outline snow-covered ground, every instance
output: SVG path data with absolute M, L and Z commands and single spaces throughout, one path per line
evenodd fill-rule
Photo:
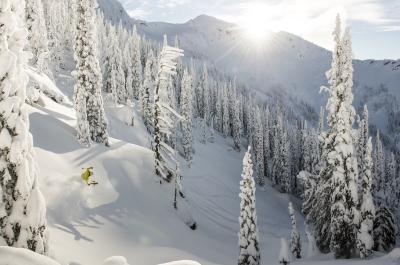
M 201 132 L 200 125 L 195 131 L 195 150 L 194 163 L 189 169 L 186 161 L 180 156 L 180 170 L 187 197 L 178 199 L 178 211 L 173 208 L 174 184 L 164 182 L 160 185 L 154 169 L 154 154 L 149 148 L 153 138 L 147 133 L 138 113 L 138 106 L 113 106 L 112 102 L 105 102 L 105 110 L 109 123 L 110 147 L 94 143 L 91 148 L 85 148 L 76 140 L 76 120 L 72 102 L 74 80 L 70 73 L 75 68 L 70 53 L 67 57 L 67 71 L 62 71 L 55 87 L 28 68 L 29 77 L 44 82 L 47 93 L 59 99 L 62 103 L 57 103 L 44 94 L 37 103 L 28 108 L 37 162 L 40 169 L 40 188 L 47 202 L 47 227 L 51 229 L 51 240 L 50 259 L 25 250 L 0 247 L 0 264 L 47 264 L 51 265 L 138 264 L 193 265 L 198 264 L 233 264 L 237 263 L 239 221 L 239 187 L 246 141 L 242 138 L 242 153 L 232 150 L 233 138 L 224 138 L 215 130 L 215 143 L 200 144 Z M 257 51 L 264 56 L 258 56 L 254 44 L 243 40 L 239 30 L 235 32 L 234 25 L 205 16 L 201 16 L 182 25 L 174 25 L 163 23 L 148 23 L 130 20 L 120 4 L 113 0 L 99 0 L 101 6 L 116 23 L 121 17 L 127 26 L 136 23 L 140 32 L 156 40 L 161 40 L 161 35 L 167 33 L 170 39 L 179 34 L 183 47 L 188 49 L 187 56 L 196 55 L 200 61 L 205 60 L 237 75 L 240 82 L 256 87 L 263 93 L 283 90 L 309 102 L 315 107 L 326 104 L 327 95 L 318 94 L 319 86 L 326 84 L 325 72 L 330 66 L 331 54 L 325 50 L 288 33 L 272 33 L 265 46 Z M 279 193 L 267 179 L 265 191 L 256 190 L 258 225 L 260 235 L 261 265 L 278 264 L 282 238 L 289 240 L 291 233 L 291 222 L 288 205 L 292 201 L 299 227 L 302 244 L 302 259 L 292 259 L 292 264 L 339 264 L 332 254 L 307 256 L 308 248 L 300 200 L 290 195 Z M 400 61 L 354 61 L 356 106 L 361 103 L 368 86 L 372 88 L 372 94 L 378 91 L 380 83 L 386 83 L 389 92 L 400 96 L 398 89 Z M 383 92 L 374 97 L 365 99 L 370 109 L 372 123 L 384 129 L 388 122 L 382 118 L 384 109 L 374 106 L 388 98 L 389 93 Z M 390 254 L 378 253 L 369 261 L 353 258 L 349 260 L 340 260 L 340 264 L 398 264 L 400 256 L 397 249 Z M 88 167 L 93 167 L 94 174 L 91 179 L 99 182 L 97 186 L 86 186 L 79 176 Z M 191 217 L 196 220 L 197 230 L 191 230 L 186 224 Z M 183 153 L 178 134 L 178 151 Z M 260 84 L 269 84 L 264 88 L 259 88 Z M 178 260 L 186 261 L 173 263 Z
M 233 139 L 229 137 L 225 139 L 215 131 L 215 143 L 200 144 L 201 130 L 199 125 L 195 132 L 195 161 L 190 169 L 184 159 L 179 158 L 183 184 L 186 190 L 186 199 L 178 198 L 179 214 L 173 207 L 174 184 L 164 182 L 160 185 L 154 171 L 154 155 L 149 149 L 151 139 L 141 121 L 136 107 L 115 106 L 110 102 L 105 102 L 105 111 L 109 121 L 110 147 L 96 144 L 86 150 L 75 138 L 75 117 L 71 102 L 74 82 L 69 71 L 63 71 L 57 83 L 58 93 L 62 92 L 68 98 L 61 104 L 43 95 L 39 104 L 29 108 L 30 131 L 33 135 L 36 159 L 40 169 L 40 187 L 46 199 L 48 226 L 51 230 L 51 257 L 61 264 L 79 264 L 83 265 L 100 264 L 110 256 L 124 256 L 129 264 L 157 264 L 180 260 L 192 260 L 204 265 L 211 264 L 236 264 L 238 248 L 239 183 L 241 179 L 242 163 L 245 151 L 245 142 L 243 138 L 241 154 L 233 150 Z M 257 189 L 256 195 L 257 201 L 258 227 L 260 235 L 261 264 L 278 264 L 281 237 L 289 240 L 291 232 L 291 221 L 287 203 L 292 201 L 299 226 L 303 248 L 301 255 L 306 258 L 308 247 L 303 224 L 304 218 L 300 211 L 302 202 L 290 195 L 280 193 L 267 182 L 266 192 Z M 364 261 L 359 259 L 341 260 L 342 264 L 387 264 L 396 259 L 377 252 L 373 261 Z M 332 255 L 328 254 L 292 261 L 298 264 L 337 264 Z M 99 182 L 98 186 L 86 186 L 80 177 L 84 167 L 93 167 L 94 175 L 90 178 Z M 196 219 L 197 229 L 192 231 L 184 222 L 188 215 Z M 71 56 L 67 66 L 72 68 Z M 178 151 L 182 152 L 179 138 Z M 129 123 L 134 117 L 134 127 Z M 21 255 L 11 254 L 16 257 Z

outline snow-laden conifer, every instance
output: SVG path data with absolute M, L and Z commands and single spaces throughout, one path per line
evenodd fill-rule
M 200 142 L 205 145 L 206 145 L 207 137 L 206 126 L 206 122 L 207 116 L 203 116 L 205 117 L 202 120 L 202 129 L 201 140 Z
M 252 123 L 253 117 L 253 104 L 252 100 L 251 95 L 249 95 L 246 106 L 246 138 L 249 146 L 249 141 L 251 135 L 252 137 L 253 129 L 253 121 Z
M 265 108 L 263 123 L 263 137 L 264 157 L 264 176 L 268 178 L 270 178 L 270 175 L 268 161 L 270 157 L 270 140 L 269 142 L 270 128 L 269 123 L 271 118 L 270 113 L 268 105 L 266 109 Z
M 307 214 L 307 223 L 313 223 L 320 216 L 315 216 L 315 211 L 311 211 L 312 209 L 315 205 L 318 199 L 318 198 L 315 197 L 315 193 L 317 188 L 317 183 L 314 178 L 317 176 L 312 176 L 309 172 L 305 171 L 301 171 L 298 175 L 297 178 L 300 180 L 301 184 L 304 188 L 304 192 L 301 196 L 303 200 L 302 211 L 305 214 Z
M 131 37 L 125 44 L 125 46 L 123 52 L 123 68 L 125 80 L 124 79 L 124 84 L 125 86 L 122 95 L 121 102 L 125 104 L 129 103 L 133 98 L 133 68 L 131 54 L 131 48 L 133 39 Z
M 162 134 L 164 134 L 168 137 L 171 133 L 170 129 L 173 125 L 174 121 L 170 118 L 172 114 L 179 119 L 183 119 L 183 117 L 176 113 L 167 102 L 167 90 L 168 82 L 170 82 L 171 75 L 177 74 L 175 73 L 176 58 L 183 55 L 183 50 L 168 46 L 166 42 L 166 36 L 164 36 L 164 44 L 160 56 L 155 86 L 154 101 L 154 137 L 153 148 L 155 156 L 155 166 L 156 174 L 162 179 L 170 181 L 173 175 L 175 163 L 171 164 L 171 160 L 174 161 L 174 150 L 162 141 Z
M 256 161 L 256 167 L 257 177 L 258 183 L 263 191 L 264 191 L 265 180 L 264 179 L 264 158 L 263 137 L 263 129 L 262 125 L 261 112 L 259 107 L 257 105 L 255 113 L 254 136 L 254 146 L 255 150 L 254 150 Z
M 291 216 L 292 226 L 291 241 L 290 246 L 292 254 L 297 258 L 301 258 L 301 246 L 300 235 L 298 227 L 296 218 L 294 214 L 294 210 L 291 202 L 289 202 L 289 211 Z
M 212 118 L 210 124 L 210 129 L 209 127 L 210 133 L 210 137 L 208 137 L 208 140 L 212 143 L 214 143 L 215 139 L 214 138 L 214 118 Z
M 310 132 L 309 140 L 309 144 L 310 164 L 310 169 L 312 174 L 314 175 L 318 175 L 320 170 L 320 165 L 319 146 L 319 142 L 318 138 L 317 133 L 314 128 L 311 128 Z
M 385 204 L 382 203 L 377 209 L 373 225 L 374 229 L 373 235 L 374 241 L 374 251 L 384 251 L 389 252 L 396 246 L 396 241 L 397 225 L 396 225 L 393 213 L 387 208 Z
M 106 91 L 111 93 L 111 79 L 114 78 L 116 82 L 116 90 L 118 101 L 125 103 L 127 98 L 126 94 L 125 85 L 124 69 L 123 64 L 122 54 L 119 41 L 115 32 L 115 28 L 110 26 L 110 31 L 108 36 L 109 38 L 109 45 L 107 50 L 108 56 L 108 67 L 107 80 Z
M 368 140 L 368 129 L 369 131 L 368 124 L 368 112 L 367 105 L 364 105 L 363 119 L 362 120 L 358 120 L 358 129 L 357 150 L 357 155 L 359 174 L 358 184 L 358 188 L 359 196 L 361 196 L 362 190 L 362 181 L 364 172 L 363 172 L 365 152 L 366 147 Z
M 310 257 L 320 254 L 320 252 L 316 244 L 316 241 L 313 233 L 306 224 L 305 232 L 308 240 L 309 246 L 307 257 L 307 258 Z
M 66 24 L 64 23 L 65 15 L 65 4 L 61 1 L 55 1 L 50 4 L 50 16 L 49 24 L 51 29 L 49 33 L 50 41 L 50 51 L 52 58 L 53 69 L 56 77 L 58 79 L 60 70 L 65 68 L 65 58 L 64 54 L 65 44 L 65 34 L 64 36 Z
M 375 217 L 375 209 L 372 196 L 370 191 L 372 183 L 371 173 L 372 167 L 372 147 L 371 138 L 369 138 L 364 150 L 363 165 L 363 178 L 361 183 L 362 191 L 361 195 L 362 197 L 362 202 L 360 212 L 360 217 L 361 225 L 357 237 L 357 246 L 360 251 L 360 257 L 363 259 L 371 259 L 373 253 L 372 249 L 373 245 L 373 224 Z
M 200 112 L 200 115 L 203 119 L 207 114 L 208 116 L 210 106 L 209 105 L 209 97 L 208 99 L 209 93 L 208 94 L 209 88 L 208 75 L 206 65 L 204 62 L 203 70 L 200 79 L 199 83 L 198 96 L 198 108 Z
M 196 91 L 197 83 L 197 72 L 195 66 L 195 64 L 193 58 L 191 58 L 190 62 L 189 73 L 192 78 L 191 91 L 192 89 L 192 103 L 193 117 L 195 118 L 199 117 L 199 112 L 198 108 Z
M 330 97 L 327 104 L 328 113 L 328 131 L 323 133 L 324 147 L 321 164 L 321 169 L 318 180 L 318 187 L 315 195 L 318 199 L 311 209 L 307 219 L 307 223 L 313 223 L 318 247 L 323 252 L 333 251 L 336 258 L 343 257 L 350 258 L 351 252 L 356 246 L 356 227 L 359 221 L 359 214 L 356 208 L 358 201 L 357 187 L 358 171 L 357 160 L 354 153 L 354 146 L 351 134 L 354 121 L 355 110 L 351 104 L 353 100 L 352 88 L 352 59 L 353 55 L 351 50 L 350 29 L 347 28 L 342 41 L 340 41 L 340 19 L 338 14 L 334 34 L 335 46 L 333 54 L 332 67 L 326 74 L 329 79 L 330 88 L 324 88 L 329 91 Z
M 106 86 L 107 70 L 107 59 L 108 55 L 107 53 L 107 49 L 109 42 L 109 40 L 107 34 L 107 25 L 109 24 L 106 24 L 104 19 L 104 15 L 99 8 L 96 12 L 96 16 L 97 36 L 97 42 L 98 46 L 97 51 L 97 56 L 98 58 L 103 80 L 102 79 L 103 86 Z
M 0 121 L 1 125 L 0 136 L 0 161 L 1 168 L 0 195 L 0 245 L 24 248 L 43 254 L 49 255 L 49 232 L 46 228 L 46 206 L 44 198 L 38 187 L 38 166 L 35 162 L 35 152 L 33 148 L 33 139 L 29 129 L 29 118 L 25 103 L 26 95 L 26 85 L 29 78 L 23 70 L 32 54 L 23 50 L 27 42 L 28 31 L 22 19 L 25 15 L 25 0 L 5 0 L 1 2 L 0 15 L 1 27 L 0 36 L 0 57 L 2 62 L 0 81 L 1 92 L 0 99 Z
M 385 154 L 383 150 L 382 143 L 380 140 L 379 133 L 379 129 L 377 132 L 375 148 L 374 152 L 373 169 L 373 178 L 374 176 L 372 195 L 373 195 L 374 203 L 375 205 L 380 206 L 383 202 L 384 204 L 385 196 Z
M 307 123 L 305 120 L 303 127 L 301 131 L 301 151 L 302 149 L 301 164 L 302 170 L 305 170 L 311 173 L 311 160 L 312 160 L 311 156 L 312 152 L 311 145 L 312 140 L 310 136 L 310 133 L 307 127 Z
M 77 80 L 77 83 L 74 88 L 74 105 L 77 115 L 77 138 L 86 146 L 90 146 L 89 136 L 94 141 L 108 145 L 108 136 L 107 131 L 108 121 L 105 115 L 103 107 L 103 101 L 101 93 L 102 84 L 101 83 L 102 77 L 98 61 L 96 57 L 96 32 L 94 20 L 94 13 L 97 6 L 97 2 L 93 0 L 77 0 L 76 5 L 77 20 L 75 32 L 74 53 L 74 58 L 76 65 L 76 71 L 72 73 Z
M 152 51 L 151 49 L 147 57 L 146 65 L 144 75 L 144 82 L 142 87 L 141 87 L 139 99 L 140 99 L 140 113 L 142 117 L 144 124 L 149 132 L 153 132 L 153 111 L 152 113 L 153 106 L 154 90 L 157 74 L 156 62 Z
M 234 110 L 235 110 L 234 114 L 233 129 L 234 149 L 238 152 L 241 152 L 241 126 L 240 119 L 239 114 L 240 116 L 240 109 L 239 111 L 240 106 L 240 102 L 238 101 L 236 101 Z
M 242 176 L 243 180 L 240 181 L 240 186 L 241 192 L 239 195 L 241 199 L 240 207 L 241 211 L 239 219 L 240 229 L 238 234 L 239 240 L 238 244 L 239 248 L 238 259 L 238 265 L 259 265 L 260 263 L 259 242 L 258 244 L 259 238 L 257 224 L 257 218 L 255 200 L 255 182 L 253 176 L 253 168 L 251 156 L 251 147 L 249 146 L 247 151 L 243 160 L 243 169 Z
M 142 70 L 140 48 L 140 37 L 137 32 L 136 25 L 133 26 L 133 27 L 131 39 L 130 41 L 131 45 L 131 50 L 132 68 L 133 78 L 132 82 L 133 90 L 133 95 L 135 99 L 139 99 L 139 93 L 141 88 L 142 80 Z
M 290 144 L 288 140 L 287 139 L 287 132 L 285 131 L 282 137 L 281 155 L 279 164 L 280 163 L 282 171 L 280 174 L 281 174 L 281 191 L 284 193 L 291 194 L 292 192 L 292 184 L 290 160 Z
M 282 140 L 281 140 L 283 132 L 282 127 L 282 119 L 278 110 L 276 121 L 274 136 L 274 149 L 273 153 L 272 174 L 272 186 L 275 187 L 279 182 L 282 171 L 281 157 L 282 157 L 281 151 L 282 149 Z
M 191 84 L 191 78 L 188 74 L 187 69 L 185 69 L 183 75 L 181 83 L 182 88 L 181 93 L 181 100 L 180 98 L 181 106 L 181 114 L 183 118 L 181 126 L 182 136 L 182 143 L 184 154 L 185 159 L 189 162 L 189 168 L 193 158 L 193 142 L 192 119 L 192 107 Z
M 279 263 L 283 264 L 284 265 L 290 264 L 291 259 L 290 258 L 291 255 L 289 249 L 287 242 L 284 238 L 281 238 L 281 246 L 279 254 Z
M 228 135 L 229 131 L 229 110 L 227 93 L 226 84 L 224 84 L 224 87 L 222 93 L 222 107 L 223 111 L 222 124 L 222 135 L 225 139 Z
M 331 252 L 332 250 L 336 258 L 345 256 L 350 259 L 351 251 L 355 246 L 357 236 L 355 231 L 359 221 L 359 213 L 355 206 L 358 204 L 358 193 L 357 189 L 358 173 L 358 169 L 357 160 L 351 135 L 352 127 L 354 120 L 355 110 L 351 104 L 353 100 L 353 96 L 351 88 L 353 84 L 352 78 L 353 72 L 352 62 L 353 56 L 351 45 L 350 28 L 347 27 L 341 44 L 342 48 L 342 52 L 340 56 L 341 67 L 340 74 L 341 83 L 336 87 L 331 87 L 330 96 L 327 107 L 330 111 L 329 115 L 335 115 L 335 118 L 330 120 L 329 125 L 332 130 L 328 141 L 334 140 L 332 146 L 335 151 L 331 152 L 327 155 L 329 164 L 332 168 L 332 180 L 331 187 L 332 191 L 331 204 L 331 225 L 330 227 L 332 235 L 330 245 Z M 336 124 L 330 123 L 336 119 Z
M 48 46 L 48 42 L 46 24 L 44 14 L 43 6 L 41 0 L 26 0 L 26 23 L 29 34 L 28 37 L 29 42 L 28 49 L 33 54 L 32 61 L 36 67 L 39 74 L 45 73 L 47 75 L 52 79 L 52 74 L 50 70 L 48 65 L 48 61 L 50 56 Z
M 291 169 L 292 175 L 296 175 L 299 170 L 300 170 L 299 165 L 299 147 L 298 134 L 298 130 L 297 123 L 293 128 L 292 126 L 290 143 L 291 149 Z M 293 190 L 296 194 L 297 196 L 298 188 L 297 182 L 295 179 L 293 182 L 294 185 Z

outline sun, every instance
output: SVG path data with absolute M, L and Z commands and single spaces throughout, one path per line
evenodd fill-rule
M 259 41 L 265 39 L 270 31 L 269 28 L 269 22 L 267 17 L 263 10 L 254 10 L 254 9 L 250 11 L 252 12 L 247 12 L 245 19 L 242 23 L 250 39 L 254 40 L 255 41 Z
M 266 26 L 258 23 L 251 23 L 250 25 L 246 27 L 247 33 L 252 40 L 256 40 L 259 41 L 264 39 L 267 37 L 268 29 Z

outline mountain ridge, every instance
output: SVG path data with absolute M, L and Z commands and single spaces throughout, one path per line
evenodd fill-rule
M 329 86 L 325 74 L 331 67 L 332 52 L 300 37 L 286 31 L 274 32 L 268 32 L 268 36 L 260 42 L 253 41 L 242 27 L 204 14 L 181 24 L 174 24 L 162 22 L 148 22 L 130 18 L 125 11 L 120 11 L 121 5 L 114 0 L 109 0 L 107 4 L 118 11 L 107 11 L 106 18 L 116 22 L 116 18 L 110 18 L 111 14 L 121 13 L 120 17 L 126 20 L 127 27 L 136 25 L 139 33 L 143 34 L 151 40 L 162 43 L 164 34 L 168 36 L 168 42 L 173 44 L 176 35 L 179 40 L 179 45 L 185 52 L 184 62 L 188 63 L 192 56 L 198 67 L 206 63 L 207 67 L 216 67 L 223 70 L 230 76 L 237 76 L 238 81 L 251 90 L 256 90 L 260 103 L 269 98 L 269 104 L 277 98 L 289 102 L 288 107 L 295 105 L 297 100 L 305 102 L 314 108 L 314 113 L 318 113 L 320 106 L 325 106 L 329 93 L 320 93 L 320 86 Z M 389 122 L 388 118 L 382 118 L 382 111 L 386 112 L 385 117 L 400 109 L 400 60 L 364 60 L 354 59 L 353 91 L 355 98 L 353 104 L 356 110 L 361 110 L 366 103 L 370 111 L 371 124 L 384 133 L 388 132 Z M 395 128 L 396 133 L 390 137 L 392 143 L 386 142 L 387 147 L 396 143 L 396 139 L 400 136 L 400 128 Z M 384 98 L 377 99 L 368 96 L 372 93 L 379 93 Z M 382 101 L 390 102 L 389 108 L 382 105 Z M 380 93 L 382 84 L 387 92 Z M 98 0 L 101 8 L 103 0 Z

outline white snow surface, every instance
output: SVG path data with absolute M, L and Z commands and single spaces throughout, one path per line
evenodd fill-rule
M 153 138 L 148 135 L 139 115 L 137 102 L 135 107 L 120 106 L 114 107 L 111 102 L 104 102 L 105 111 L 109 124 L 110 147 L 94 143 L 92 147 L 85 149 L 76 139 L 76 119 L 72 104 L 73 86 L 75 82 L 69 73 L 75 68 L 70 54 L 66 56 L 67 71 L 61 70 L 60 77 L 55 86 L 45 87 L 68 99 L 59 104 L 46 96 L 41 97 L 40 105 L 28 106 L 30 125 L 39 170 L 39 185 L 47 205 L 47 227 L 51 229 L 50 256 L 54 261 L 40 255 L 43 262 L 34 264 L 90 265 L 101 264 L 109 257 L 125 257 L 125 263 L 147 265 L 162 264 L 167 265 L 200 264 L 204 265 L 233 264 L 237 263 L 240 203 L 239 190 L 246 139 L 242 139 L 242 153 L 232 150 L 234 140 L 215 131 L 215 143 L 200 144 L 201 128 L 194 130 L 195 146 L 194 164 L 189 168 L 182 156 L 183 152 L 179 134 L 178 144 L 180 171 L 187 198 L 178 198 L 179 213 L 173 207 L 174 184 L 164 182 L 160 185 L 154 169 L 154 154 L 148 149 Z M 257 61 L 259 56 L 253 51 L 256 44 L 234 37 L 234 25 L 205 16 L 201 16 L 184 24 L 150 23 L 131 20 L 138 25 L 138 30 L 150 37 L 157 38 L 166 32 L 171 39 L 178 34 L 183 48 L 189 50 L 184 54 L 190 57 L 196 51 L 205 52 L 196 59 L 206 60 L 236 72 L 241 82 L 253 84 L 269 84 L 270 90 L 281 85 L 302 98 L 306 98 L 315 104 L 325 106 L 327 95 L 318 95 L 319 86 L 326 84 L 325 71 L 330 68 L 331 53 L 289 33 L 271 33 L 268 43 L 261 51 L 265 55 L 263 60 Z M 308 243 L 305 236 L 304 217 L 301 211 L 301 201 L 291 195 L 279 193 L 266 178 L 265 193 L 257 188 L 256 195 L 257 219 L 261 265 L 278 264 L 281 237 L 288 241 L 291 234 L 291 219 L 286 207 L 291 200 L 299 226 L 303 258 L 308 252 Z M 395 91 L 395 82 L 400 83 L 399 70 L 392 70 L 399 62 L 384 64 L 380 61 L 355 61 L 355 79 L 377 86 L 384 80 L 388 80 L 389 91 Z M 29 251 L 0 247 L 0 265 L 9 257 L 17 264 L 31 264 L 17 261 L 29 252 L 26 257 L 38 254 Z M 120 4 L 114 0 L 99 0 L 110 16 L 129 22 Z M 291 261 L 295 264 L 338 264 L 331 254 L 317 254 L 312 257 Z M 356 258 L 340 260 L 341 264 L 370 264 L 379 265 L 388 264 L 388 258 L 382 253 L 376 252 L 372 260 L 366 261 Z M 99 182 L 97 186 L 85 186 L 79 175 L 83 173 L 83 167 L 93 167 L 94 175 L 90 178 Z M 197 229 L 192 231 L 185 223 L 185 218 L 196 219 Z M 356 97 L 361 98 L 363 83 L 354 86 Z M 38 75 L 29 75 L 40 81 L 42 77 Z M 134 117 L 134 127 L 127 122 Z M 247 56 L 243 57 L 245 50 L 251 51 Z M 189 260 L 177 262 L 173 260 Z
M 104 265 L 130 265 L 127 262 L 125 257 L 119 256 L 115 256 L 108 258 L 101 264 Z
M 26 249 L 9 247 L 4 246 L 0 246 L 0 265 L 60 265 L 60 263 L 50 258 L 32 251 Z
M 136 107 L 119 106 L 114 107 L 112 102 L 105 102 L 105 111 L 109 122 L 110 147 L 98 144 L 86 149 L 75 138 L 76 120 L 71 102 L 74 82 L 68 82 L 70 71 L 62 71 L 57 84 L 58 89 L 69 98 L 68 103 L 57 103 L 46 96 L 42 97 L 44 107 L 38 105 L 28 106 L 30 125 L 38 165 L 40 170 L 39 185 L 47 204 L 47 227 L 51 229 L 50 256 L 62 265 L 77 264 L 100 264 L 109 257 L 124 256 L 128 264 L 154 265 L 171 262 L 175 260 L 193 260 L 203 265 L 232 264 L 237 263 L 240 203 L 239 190 L 246 139 L 242 139 L 242 153 L 232 150 L 234 140 L 228 136 L 225 140 L 220 133 L 215 132 L 215 143 L 200 144 L 201 128 L 195 130 L 195 150 L 194 163 L 189 170 L 182 156 L 183 151 L 178 134 L 178 145 L 180 169 L 186 193 L 186 199 L 178 198 L 179 212 L 173 208 L 174 184 L 164 182 L 160 185 L 154 171 L 154 155 L 148 148 L 152 139 L 147 133 Z M 258 188 L 256 194 L 261 264 L 277 264 L 281 238 L 290 239 L 291 231 L 291 219 L 286 207 L 291 200 L 298 223 L 303 247 L 301 256 L 305 257 L 308 251 L 308 245 L 303 224 L 305 219 L 301 212 L 301 201 L 293 196 L 279 193 L 267 179 L 264 193 Z M 300 264 L 337 264 L 332 255 L 328 254 L 292 261 Z M 343 260 L 341 264 L 386 264 L 387 259 L 378 259 L 384 254 L 377 252 L 371 261 L 363 261 L 358 258 Z M 90 178 L 99 182 L 98 186 L 86 186 L 80 177 L 83 167 L 93 167 L 94 175 Z M 197 229 L 192 231 L 185 223 L 187 218 L 196 219 Z M 132 115 L 135 121 L 134 126 L 125 124 L 124 115 Z M 182 264 L 197 264 L 190 261 Z

